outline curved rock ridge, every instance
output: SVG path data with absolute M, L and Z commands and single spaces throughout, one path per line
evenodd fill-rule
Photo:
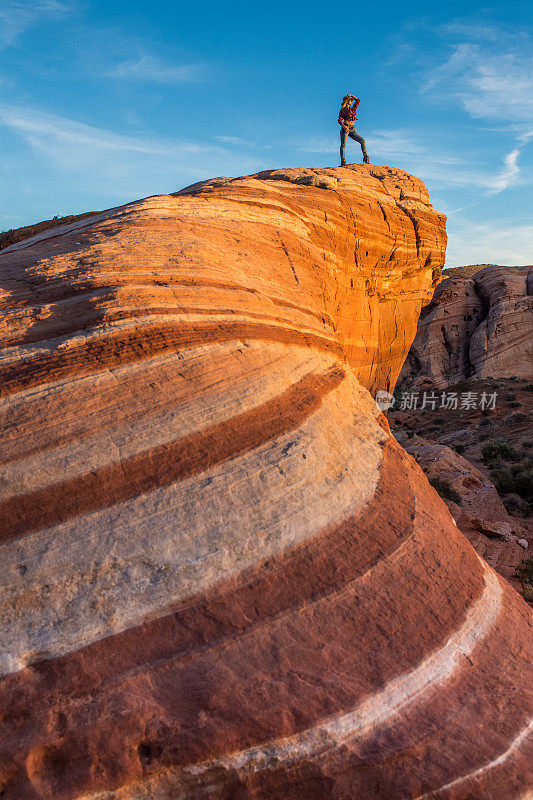
M 414 387 L 430 385 L 442 388 L 470 378 L 477 379 L 515 377 L 533 379 L 533 266 L 505 267 L 489 265 L 471 275 L 458 272 L 437 285 L 431 302 L 422 312 L 416 335 L 401 373 L 400 379 L 401 385 Z
M 475 554 L 414 461 L 395 442 L 369 391 L 392 387 L 415 330 L 418 313 L 439 277 L 445 248 L 444 218 L 433 210 L 422 182 L 398 170 L 373 165 L 321 170 L 279 170 L 236 179 L 216 178 L 170 196 L 149 198 L 52 230 L 7 248 L 0 255 L 2 293 L 0 548 L 2 635 L 1 661 L 0 782 L 2 800 L 101 800 L 203 798 L 410 800 L 414 798 L 524 798 L 530 784 L 530 715 L 531 613 L 519 596 Z
M 36 384 L 46 375 L 69 375 L 78 359 L 90 363 L 94 351 L 111 366 L 135 358 L 140 346 L 146 355 L 210 339 L 230 338 L 253 329 L 255 338 L 313 342 L 323 350 L 342 350 L 360 381 L 370 388 L 393 386 L 415 332 L 421 306 L 428 301 L 441 272 L 446 241 L 444 216 L 433 210 L 423 182 L 398 170 L 374 166 L 345 169 L 278 170 L 238 179 L 219 178 L 189 187 L 175 196 L 153 197 L 27 239 L 2 251 L 5 297 L 10 313 L 4 320 L 4 347 L 25 345 L 24 374 L 17 349 L 12 351 L 14 365 L 10 371 L 9 351 L 3 360 L 2 393 L 12 392 L 23 380 Z M 105 348 L 95 338 L 105 325 L 109 343 Z M 55 360 L 49 353 L 59 347 Z

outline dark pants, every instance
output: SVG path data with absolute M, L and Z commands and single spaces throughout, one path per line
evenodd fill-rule
M 358 142 L 361 146 L 362 153 L 364 157 L 368 158 L 365 140 L 351 127 L 348 131 L 343 127 L 341 125 L 340 134 L 340 151 L 341 163 L 345 163 L 345 148 L 347 137 L 349 137 L 354 140 Z

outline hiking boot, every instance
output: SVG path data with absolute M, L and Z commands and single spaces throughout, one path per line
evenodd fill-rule
M 363 162 L 364 164 L 368 164 L 370 163 L 369 158 L 367 154 L 366 153 L 363 157 Z

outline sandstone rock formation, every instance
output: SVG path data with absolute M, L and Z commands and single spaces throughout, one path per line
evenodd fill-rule
M 439 276 L 445 244 L 444 219 L 432 209 L 423 184 L 396 169 L 362 166 L 343 169 L 276 171 L 238 179 L 216 179 L 171 196 L 152 197 L 34 237 L 0 253 L 2 291 L 2 485 L 1 510 L 2 712 L 0 716 L 0 780 L 3 800 L 97 800 L 215 798 L 406 800 L 416 798 L 519 798 L 527 791 L 530 719 L 527 695 L 531 617 L 527 605 L 474 552 L 415 462 L 396 444 L 367 389 L 392 387 L 415 330 L 417 315 Z
M 488 266 L 470 276 L 458 273 L 438 284 L 431 303 L 422 311 L 416 337 L 411 347 L 399 380 L 404 387 L 449 386 L 469 378 L 508 377 L 515 376 L 533 379 L 533 267 L 510 267 Z
M 0 233 L 0 250 L 4 249 L 17 243 L 23 240 L 34 236 L 42 232 L 92 216 L 97 212 L 89 212 L 82 214 L 69 216 L 60 218 L 56 216 L 54 218 L 42 221 L 33 225 L 25 226 L 21 228 L 11 229 Z

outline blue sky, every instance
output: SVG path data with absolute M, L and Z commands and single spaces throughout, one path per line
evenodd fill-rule
M 361 97 L 358 130 L 365 137 L 372 162 L 401 167 L 426 181 L 434 205 L 448 215 L 448 266 L 473 263 L 533 264 L 533 3 L 484 4 L 399 2 L 278 2 L 147 2 L 143 0 L 0 0 L 0 231 L 58 215 L 110 207 L 151 194 L 171 192 L 197 180 L 217 175 L 239 175 L 273 167 L 338 165 L 338 100 L 349 91 Z M 347 161 L 361 160 L 358 146 L 349 142 Z

